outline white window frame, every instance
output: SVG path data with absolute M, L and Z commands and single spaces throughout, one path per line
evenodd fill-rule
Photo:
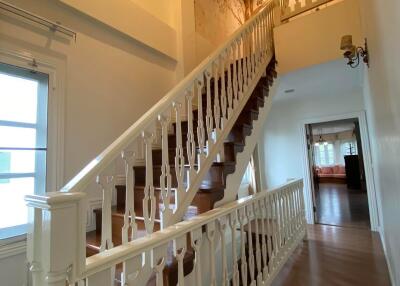
M 35 168 L 33 172 L 26 172 L 22 173 L 18 172 L 0 173 L 0 179 L 34 178 L 34 193 L 37 194 L 43 195 L 46 188 L 46 182 L 41 179 L 46 178 L 46 172 L 47 162 L 44 161 L 47 156 L 47 139 L 48 135 L 47 131 L 48 99 L 48 74 L 38 73 L 38 72 L 31 74 L 28 69 L 22 68 L 21 67 L 7 64 L 0 61 L 2 65 L 6 66 L 2 73 L 12 77 L 35 81 L 38 83 L 37 98 L 37 122 L 33 123 L 13 121 L 0 120 L 0 126 L 9 127 L 36 129 L 36 139 L 35 146 L 26 147 L 4 146 L 0 146 L 0 152 L 6 151 L 34 151 L 45 152 L 45 156 L 36 154 L 35 159 Z M 17 232 L 19 233 L 26 232 L 26 224 L 22 225 L 15 225 L 8 228 L 8 234 Z M 3 240 L 16 236 L 16 235 L 0 239 Z
M 0 46 L 0 62 L 6 64 L 22 68 L 34 70 L 48 75 L 48 110 L 47 119 L 48 123 L 47 128 L 47 141 L 46 164 L 47 168 L 46 175 L 46 192 L 58 191 L 62 186 L 64 182 L 64 169 L 63 165 L 64 151 L 64 90 L 63 85 L 65 77 L 65 64 L 60 61 L 50 58 L 40 54 L 33 54 L 16 46 L 4 48 Z M 11 243 L 18 242 L 26 239 L 26 234 L 23 235 L 0 240 L 0 256 L 1 254 L 1 249 Z

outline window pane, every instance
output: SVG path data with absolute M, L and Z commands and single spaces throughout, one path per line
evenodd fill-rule
M 36 129 L 30 128 L 11 127 L 5 126 L 0 126 L 0 147 L 9 147 L 26 148 L 30 148 L 41 147 L 45 148 L 47 146 L 36 146 Z
M 30 194 L 34 194 L 34 178 L 19 178 L 17 179 L 11 179 L 6 183 L 0 183 L 0 228 L 6 228 L 14 226 L 23 225 L 27 223 L 27 219 L 28 215 L 27 208 L 24 200 L 24 196 Z
M 12 76 L 6 74 L 0 73 L 0 120 L 30 123 L 36 123 L 37 117 L 37 96 L 38 82 L 33 80 Z
M 35 163 L 37 164 L 44 161 L 46 155 L 45 151 L 21 150 L 0 150 L 0 173 L 33 173 L 38 170 L 35 170 Z

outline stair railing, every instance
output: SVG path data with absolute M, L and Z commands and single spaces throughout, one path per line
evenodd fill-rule
M 124 245 L 138 237 L 134 204 L 134 193 L 135 181 L 134 166 L 143 165 L 145 169 L 145 182 L 142 217 L 148 237 L 154 232 L 155 224 L 158 220 L 156 214 L 159 208 L 162 228 L 170 226 L 180 221 L 194 198 L 203 178 L 220 151 L 227 136 L 273 56 L 273 34 L 275 1 L 270 1 L 255 15 L 240 28 L 219 48 L 207 58 L 117 139 L 92 161 L 58 192 L 48 193 L 44 196 L 28 196 L 26 200 L 31 210 L 28 254 L 34 281 L 41 281 L 37 285 L 43 285 L 43 281 L 50 285 L 61 285 L 67 275 L 69 281 L 73 281 L 85 271 L 86 222 L 89 211 L 86 203 L 85 194 L 101 189 L 103 195 L 102 208 L 101 251 L 114 249 L 112 233 L 120 230 Z M 126 192 L 124 225 L 121 230 L 112 229 L 112 217 L 113 195 L 121 170 L 125 170 Z M 155 145 L 162 150 L 161 174 L 159 178 L 154 177 L 152 151 Z M 168 136 L 172 127 L 174 122 L 176 135 L 174 166 L 169 166 L 169 143 Z M 161 202 L 159 207 L 155 193 L 154 180 L 160 181 Z M 188 121 L 188 136 L 182 138 L 182 118 Z M 172 190 L 171 183 L 172 178 L 177 182 L 177 188 Z M 194 111 L 197 110 L 197 126 L 194 125 Z M 186 146 L 188 162 L 185 165 L 184 150 Z M 203 104 L 203 91 L 206 95 L 206 102 Z
M 185 285 L 184 268 L 184 257 L 189 251 L 193 251 L 192 259 L 194 259 L 192 284 L 197 285 L 269 285 L 294 250 L 305 236 L 306 232 L 306 224 L 303 197 L 303 180 L 295 180 L 271 190 L 260 192 L 256 194 L 225 205 L 198 216 L 191 220 L 182 222 L 166 228 L 147 237 L 138 239 L 110 250 L 88 258 L 85 272 L 78 278 L 86 281 L 87 285 L 110 286 L 115 267 L 122 264 L 121 285 L 146 285 L 147 280 L 142 280 L 141 272 L 155 273 L 156 285 L 163 285 L 163 269 L 168 256 L 168 248 L 173 245 L 173 256 L 177 261 L 177 285 Z M 149 253 L 149 259 L 143 259 L 143 253 Z
M 284 21 L 316 8 L 322 5 L 323 5 L 336 0 L 278 0 L 280 1 L 281 13 L 281 20 Z

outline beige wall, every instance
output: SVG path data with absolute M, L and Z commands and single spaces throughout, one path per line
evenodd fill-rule
M 148 11 L 156 6 L 153 2 L 146 2 L 147 4 L 138 5 L 134 1 L 120 0 L 115 0 L 111 1 L 105 0 L 96 0 L 95 6 L 92 1 L 70 0 L 58 0 L 61 2 L 91 17 L 137 41 L 166 55 L 173 59 L 177 59 L 177 45 L 176 32 L 174 28 L 164 21 L 175 8 L 175 0 L 170 3 L 174 4 L 160 16 L 157 9 L 153 14 Z
M 387 0 L 383 1 L 373 0 L 360 0 L 362 20 L 365 35 L 368 40 L 371 64 L 366 73 L 364 88 L 367 112 L 371 133 L 371 145 L 373 153 L 373 162 L 379 199 L 381 206 L 381 231 L 392 276 L 393 285 L 400 285 L 400 182 L 399 160 L 400 156 L 400 60 L 399 52 L 400 46 L 399 28 L 400 24 L 400 2 L 396 0 Z
M 155 17 L 167 24 L 173 28 L 176 28 L 176 5 L 175 7 L 176 1 L 174 0 L 144 0 L 146 1 L 140 0 L 130 0 L 148 12 Z
M 360 23 L 359 8 L 357 0 L 347 0 L 306 16 L 295 19 L 274 29 L 276 58 L 279 64 L 278 69 L 280 74 L 285 74 L 289 72 L 341 58 L 343 53 L 340 49 L 341 36 L 348 34 L 353 35 L 353 42 L 359 46 L 363 43 Z
M 63 144 L 64 162 L 60 162 L 64 166 L 63 183 L 65 183 L 120 135 L 174 86 L 176 78 L 176 61 L 154 49 L 64 5 L 57 1 L 49 0 L 9 0 L 12 4 L 54 21 L 58 21 L 77 32 L 76 42 L 58 34 L 54 35 L 47 30 L 9 15 L 0 14 L 0 49 L 34 56 L 39 59 L 43 59 L 57 67 L 57 75 L 64 86 L 56 86 L 56 94 L 64 93 L 64 130 L 58 130 L 64 134 Z M 26 277 L 24 261 L 24 254 L 0 260 L 0 269 L 1 285 L 20 286 Z M 101 195 L 100 189 L 95 189 L 93 195 Z M 9 269 L 13 265 L 13 271 Z
M 195 39 L 196 43 L 196 58 L 198 63 L 210 54 L 215 49 L 219 46 L 245 22 L 245 9 L 244 0 L 194 0 L 195 22 L 195 29 L 196 35 Z M 253 10 L 255 10 L 266 1 L 251 0 L 253 3 Z
M 67 181 L 133 123 L 172 88 L 175 82 L 175 74 L 176 62 L 153 49 L 149 48 L 98 22 L 65 6 L 50 0 L 38 0 L 34 2 L 27 0 L 13 0 L 13 4 L 47 18 L 60 22 L 78 32 L 76 43 L 60 37 L 51 37 L 49 32 L 39 27 L 24 23 L 13 17 L 7 16 L 1 17 L 0 34 L 2 48 L 28 53 L 38 57 L 44 57 L 59 66 L 65 74 L 63 81 L 65 86 L 65 100 L 64 107 L 65 113 L 64 152 L 65 156 L 64 169 L 64 182 Z

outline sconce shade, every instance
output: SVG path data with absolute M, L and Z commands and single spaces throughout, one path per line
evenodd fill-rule
M 343 50 L 347 51 L 352 49 L 353 47 L 352 39 L 352 35 L 346 35 L 342 37 L 341 44 L 341 50 Z
M 351 46 L 351 47 L 345 50 L 344 54 L 343 54 L 345 58 L 351 59 L 355 57 L 356 55 L 356 48 L 355 46 Z

